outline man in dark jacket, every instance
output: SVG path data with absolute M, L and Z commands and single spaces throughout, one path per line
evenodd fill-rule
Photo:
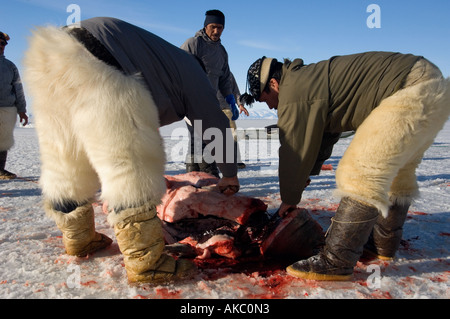
M 17 121 L 17 115 L 19 115 L 20 121 L 25 126 L 28 122 L 28 117 L 26 113 L 26 102 L 22 84 L 18 70 L 14 63 L 4 57 L 5 48 L 10 38 L 6 33 L 0 32 L 0 113 L 0 180 L 8 180 L 16 178 L 16 174 L 10 172 L 5 169 L 7 159 L 8 151 L 14 144 L 14 137 L 13 133 L 15 125 Z
M 331 154 L 333 144 L 338 141 L 340 132 L 356 131 L 353 140 L 341 160 L 336 172 L 337 194 L 342 197 L 340 204 L 327 235 L 326 244 L 320 254 L 309 259 L 295 263 L 287 268 L 290 274 L 304 278 L 323 280 L 345 280 L 349 279 L 366 243 L 367 250 L 382 258 L 393 258 L 401 240 L 402 229 L 411 201 L 418 191 L 415 173 L 423 155 L 447 120 L 450 112 L 450 95 L 449 80 L 444 80 L 438 68 L 422 57 L 389 52 L 369 52 L 345 56 L 339 56 L 306 66 L 301 59 L 283 63 L 264 57 L 256 61 L 249 69 L 248 76 L 250 94 L 244 94 L 242 99 L 251 104 L 254 100 L 268 103 L 269 108 L 278 110 L 278 124 L 281 144 L 279 152 L 279 172 L 281 199 L 279 214 L 283 216 L 298 204 L 310 175 L 317 174 L 318 168 Z
M 53 27 L 40 28 L 35 31 L 26 55 L 26 79 L 34 99 L 34 107 L 41 154 L 41 183 L 45 200 L 45 210 L 63 233 L 63 240 L 67 254 L 83 256 L 111 244 L 111 239 L 95 231 L 92 201 L 97 191 L 101 188 L 102 198 L 109 206 L 108 221 L 114 228 L 118 244 L 123 255 L 129 281 L 159 283 L 184 278 L 191 273 L 192 265 L 181 259 L 176 260 L 165 253 L 161 223 L 156 214 L 156 209 L 166 188 L 164 179 L 165 153 L 163 142 L 158 131 L 159 127 L 188 117 L 192 121 L 202 121 L 202 134 L 206 129 L 214 130 L 215 138 L 223 141 L 215 150 L 216 161 L 223 174 L 217 185 L 227 195 L 238 191 L 236 157 L 228 155 L 234 148 L 227 118 L 220 109 L 214 90 L 199 63 L 191 55 L 149 32 L 121 20 L 110 18 L 94 18 L 80 22 L 82 26 L 72 26 L 61 29 Z
M 239 111 L 237 108 L 233 90 L 232 75 L 229 68 L 227 51 L 221 43 L 221 39 L 222 33 L 225 27 L 225 16 L 220 10 L 210 10 L 205 13 L 204 27 L 196 33 L 194 37 L 187 39 L 180 48 L 195 56 L 204 67 L 211 84 L 215 91 L 224 97 L 230 108 L 233 114 L 232 119 L 234 122 L 239 116 Z M 215 162 L 205 156 L 199 156 L 199 151 L 204 149 L 205 145 L 201 140 L 197 141 L 194 138 L 194 129 L 193 122 L 187 125 L 190 136 L 190 147 L 186 162 L 186 167 L 187 171 L 198 170 L 213 174 L 219 178 Z M 195 145 L 196 141 L 203 145 Z

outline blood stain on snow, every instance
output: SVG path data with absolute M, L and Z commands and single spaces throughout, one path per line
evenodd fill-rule
M 270 299 L 281 299 L 287 297 L 289 294 L 289 289 L 285 289 L 291 287 L 292 283 L 292 277 L 288 276 L 285 272 L 280 270 L 270 271 L 265 274 L 258 276 L 256 283 L 261 289 L 262 287 L 263 292 L 256 294 L 251 294 L 247 297 L 257 299 L 261 298 Z
M 375 299 L 391 299 L 393 298 L 391 294 L 387 291 L 378 291 L 377 289 L 377 291 L 371 294 L 371 296 Z
M 170 290 L 167 288 L 159 288 L 155 289 L 156 294 L 162 298 L 163 299 L 178 299 L 182 297 L 180 297 L 181 291 L 179 290 Z
M 416 211 L 412 212 L 410 211 L 409 213 L 412 215 L 430 215 L 428 213 Z
M 408 266 L 408 268 L 412 270 L 413 272 L 417 272 L 417 269 L 416 268 L 412 266 Z
M 432 280 L 431 281 L 439 283 L 447 282 L 448 280 L 448 275 L 446 274 L 441 274 L 437 275 L 428 279 Z
M 177 289 L 175 289 L 175 290 L 163 287 L 161 288 L 150 289 L 145 287 L 141 287 L 145 290 L 152 290 L 157 295 L 153 294 L 145 295 L 139 294 L 133 297 L 133 299 L 182 299 L 181 295 L 182 291 Z
M 86 282 L 80 284 L 82 285 L 85 286 L 90 286 L 96 284 L 97 284 L 97 282 L 93 280 L 89 281 Z

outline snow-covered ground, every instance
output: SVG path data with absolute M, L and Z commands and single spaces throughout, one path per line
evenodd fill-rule
M 97 230 L 113 238 L 114 242 L 109 248 L 85 258 L 78 258 L 65 255 L 60 232 L 52 221 L 45 217 L 40 189 L 37 183 L 40 173 L 40 166 L 37 136 L 34 128 L 16 128 L 15 133 L 16 144 L 9 154 L 7 169 L 18 174 L 20 178 L 10 181 L 0 181 L 0 298 L 140 298 L 161 299 L 166 298 L 197 299 L 253 299 L 284 298 L 301 299 L 348 298 L 370 299 L 375 298 L 417 298 L 446 299 L 450 297 L 449 285 L 450 263 L 450 121 L 426 153 L 418 172 L 418 180 L 422 196 L 412 205 L 405 225 L 404 238 L 396 260 L 392 262 L 358 262 L 352 282 L 317 282 L 298 279 L 288 276 L 284 269 L 261 263 L 238 265 L 216 263 L 201 270 L 194 280 L 180 284 L 154 287 L 145 286 L 133 287 L 128 285 L 122 257 L 116 243 L 113 230 L 108 224 L 100 206 L 95 207 Z M 239 120 L 238 125 L 248 138 L 240 140 L 240 146 L 247 168 L 239 171 L 241 193 L 262 199 L 269 205 L 269 211 L 274 212 L 280 203 L 277 175 L 277 139 L 255 139 L 255 130 L 248 129 L 276 123 L 276 119 L 266 120 Z M 331 164 L 334 170 L 324 170 L 320 176 L 313 177 L 311 185 L 305 191 L 300 205 L 308 209 L 313 217 L 326 229 L 339 201 L 331 196 L 335 185 L 335 168 L 352 137 L 341 139 L 335 147 L 333 155 L 325 164 Z M 180 133 L 184 128 L 183 122 L 160 129 L 165 141 L 168 161 L 166 173 L 172 175 L 184 173 L 184 152 L 187 142 Z

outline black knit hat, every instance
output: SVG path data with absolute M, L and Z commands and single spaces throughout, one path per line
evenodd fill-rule
M 263 57 L 255 61 L 250 67 L 248 71 L 247 78 L 247 88 L 249 93 L 245 93 L 241 96 L 240 101 L 245 104 L 250 105 L 259 100 L 261 94 L 266 86 L 269 79 L 270 71 L 272 64 L 278 60 L 271 58 Z
M 206 12 L 205 15 L 204 27 L 208 26 L 207 25 L 212 23 L 219 24 L 223 25 L 225 28 L 225 17 L 223 13 L 221 11 L 217 10 L 210 10 Z

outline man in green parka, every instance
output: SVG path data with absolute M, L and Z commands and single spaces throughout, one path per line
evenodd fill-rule
M 425 152 L 447 120 L 450 112 L 450 81 L 444 79 L 439 69 L 423 57 L 390 52 L 367 52 L 365 53 L 334 57 L 314 64 L 305 65 L 301 59 L 281 63 L 274 59 L 263 57 L 250 66 L 247 77 L 249 90 L 240 100 L 250 104 L 255 101 L 266 102 L 270 109 L 277 109 L 280 139 L 279 160 L 279 178 L 282 203 L 278 212 L 283 217 L 300 202 L 302 193 L 308 182 L 310 175 L 317 175 L 323 162 L 331 156 L 333 146 L 339 139 L 340 134 L 347 131 L 356 131 L 352 141 L 341 160 L 336 172 L 337 193 L 342 199 L 328 231 L 325 245 L 319 254 L 308 259 L 296 262 L 287 268 L 288 273 L 301 278 L 321 280 L 348 280 L 364 248 L 380 258 L 392 259 L 400 244 L 402 229 L 410 203 L 418 192 L 415 171 Z

